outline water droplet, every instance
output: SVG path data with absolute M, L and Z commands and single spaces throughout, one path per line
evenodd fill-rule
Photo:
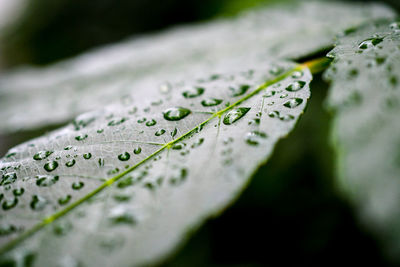
M 14 197 L 15 196 L 19 196 L 23 195 L 25 191 L 24 188 L 17 188 L 13 190 Z
M 104 129 L 99 129 L 98 128 L 97 133 L 99 133 L 99 134 L 104 132 Z
M 47 200 L 44 198 L 38 195 L 33 195 L 32 200 L 30 204 L 30 205 L 32 209 L 38 211 L 43 210 L 47 203 Z
M 102 158 L 99 158 L 98 161 L 99 166 L 104 166 L 105 162 L 106 161 Z
M 70 167 L 74 166 L 75 162 L 76 163 L 75 159 L 70 159 L 72 160 L 67 161 L 65 165 L 68 167 Z
M 63 236 L 65 235 L 71 230 L 73 226 L 71 222 L 65 221 L 60 221 L 54 224 L 53 232 L 58 236 Z M 79 266 L 79 264 L 75 264 L 77 265 L 71 265 L 74 266 Z
M 65 147 L 64 146 L 64 150 L 69 150 L 73 148 L 71 147 L 73 146 L 69 145 Z
M 396 31 L 400 30 L 400 22 L 394 22 L 389 25 L 389 26 L 391 30 L 395 30 Z
M 295 117 L 293 115 L 287 114 L 288 115 L 281 116 L 279 119 L 283 121 L 290 121 L 294 119 Z
M 80 181 L 78 182 L 73 182 L 72 185 L 72 189 L 75 190 L 79 190 L 84 187 L 84 183 Z
M 84 159 L 90 159 L 92 156 L 92 154 L 90 153 L 84 153 L 83 156 Z
M 269 73 L 276 76 L 281 74 L 284 70 L 284 68 L 279 66 L 275 66 L 271 68 L 269 72 L 271 72 Z
M 236 108 L 230 111 L 224 116 L 223 123 L 226 125 L 230 125 L 232 124 L 244 116 L 250 109 L 251 108 L 241 107 L 240 108 Z
M 167 130 L 161 129 L 157 131 L 156 131 L 155 135 L 158 136 L 159 136 L 163 135 L 166 131 Z
M 302 81 L 297 81 L 290 84 L 290 85 L 286 87 L 286 90 L 291 92 L 295 92 L 300 90 L 305 86 L 306 82 Z
M 68 204 L 72 197 L 71 195 L 67 195 L 64 197 L 62 197 L 58 199 L 58 203 L 61 205 L 65 205 Z
M 247 133 L 245 137 L 245 142 L 250 145 L 258 145 L 261 140 L 267 138 L 267 134 L 263 133 L 265 132 L 256 131 L 252 131 L 252 132 Z
M 15 156 L 17 153 L 16 152 L 12 152 L 12 153 L 5 154 L 7 155 L 4 157 L 9 158 Z
M 58 162 L 56 161 L 49 161 L 45 163 L 44 168 L 46 171 L 50 172 L 54 170 L 58 167 Z
M 123 189 L 121 188 L 125 188 L 131 185 L 133 185 L 133 178 L 130 176 L 129 176 L 124 179 L 118 182 L 117 187 Z
M 174 108 L 170 108 L 164 111 L 163 115 L 166 120 L 171 121 L 177 121 L 182 119 L 189 115 L 191 112 L 189 109 L 181 107 L 172 107 Z
M 254 119 L 250 120 L 248 124 L 251 125 L 259 125 L 260 123 L 260 119 L 258 118 L 252 118 Z
M 250 87 L 249 85 L 240 85 L 237 87 L 229 87 L 229 89 L 231 92 L 231 96 L 234 97 L 240 96 L 246 93 L 247 91 Z
M 111 120 L 108 124 L 108 126 L 115 126 L 119 125 L 123 123 L 128 119 L 126 118 L 122 118 L 118 120 L 117 119 L 113 120 Z
M 126 161 L 130 159 L 130 154 L 127 152 L 125 152 L 123 153 L 119 155 L 118 154 L 118 159 L 122 161 Z
M 170 133 L 172 138 L 174 138 L 176 135 L 178 131 L 177 128 L 173 128 L 175 129 Z
M 201 103 L 204 107 L 215 106 L 220 104 L 224 101 L 223 100 L 214 98 L 207 98 L 209 99 L 205 99 L 201 101 Z
M 280 96 L 281 100 L 282 99 L 287 97 L 289 95 L 287 94 L 283 94 L 281 95 Z
M 204 142 L 204 138 L 199 138 L 198 140 L 194 142 L 191 146 L 193 148 L 195 148 L 199 146 Z
M 16 197 L 12 198 L 14 199 L 5 199 L 3 202 L 2 206 L 3 210 L 8 210 L 13 208 L 17 206 L 18 202 L 18 198 Z
M 303 101 L 303 99 L 299 98 L 291 98 L 291 99 L 283 104 L 285 107 L 290 108 L 294 108 L 300 105 Z
M 41 187 L 45 187 L 50 186 L 56 183 L 59 179 L 59 177 L 58 176 L 46 175 L 37 175 L 36 178 L 36 185 Z
M 89 136 L 86 134 L 81 134 L 83 135 L 79 135 L 74 138 L 78 141 L 82 141 L 84 140 Z
M 272 90 L 265 93 L 267 94 L 264 94 L 264 97 L 271 97 L 275 95 L 276 93 L 276 91 Z
M 177 150 L 181 150 L 182 149 L 187 145 L 184 143 L 175 143 L 172 147 L 172 149 Z
M 150 119 L 152 120 L 146 122 L 146 126 L 150 126 L 148 127 L 156 125 L 156 121 L 154 119 Z
M 2 179 L 0 183 L 0 185 L 6 185 L 11 184 L 15 182 L 17 178 L 17 176 L 15 172 L 10 172 L 2 175 Z
M 46 158 L 54 152 L 51 151 L 40 151 L 36 153 L 33 157 L 34 160 L 41 160 Z
M 169 183 L 174 186 L 179 185 L 186 180 L 188 174 L 188 170 L 186 168 L 182 168 L 177 176 L 172 177 L 169 179 Z
M 304 74 L 302 71 L 294 71 L 291 76 L 293 79 L 297 79 L 301 78 Z
M 114 224 L 129 224 L 131 225 L 136 224 L 136 220 L 132 214 L 123 207 L 117 206 L 110 212 L 109 220 Z
M 118 202 L 128 202 L 131 198 L 131 196 L 127 195 L 115 195 L 113 196 L 114 200 L 116 200 Z
M 161 85 L 160 85 L 159 89 L 162 94 L 166 94 L 170 92 L 172 88 L 171 84 L 167 82 L 165 83 Z
M 194 88 L 183 92 L 182 95 L 186 98 L 192 98 L 197 97 L 203 94 L 205 90 L 204 88 L 200 87 L 196 87 Z
M 359 49 L 365 49 L 363 50 L 371 48 L 377 45 L 378 44 L 383 41 L 383 38 L 370 38 L 368 39 L 367 39 L 363 41 L 359 44 Z

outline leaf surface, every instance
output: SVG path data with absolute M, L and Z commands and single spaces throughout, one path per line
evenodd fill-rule
M 366 25 L 340 38 L 337 46 L 329 55 L 334 58 L 334 64 L 326 74 L 326 78 L 332 81 L 329 98 L 329 105 L 335 110 L 334 135 L 334 141 L 338 156 L 338 175 L 341 188 L 356 205 L 359 209 L 359 214 L 363 222 L 378 233 L 385 244 L 388 251 L 397 258 L 400 251 L 400 210 L 399 206 L 400 194 L 400 94 L 400 22 L 383 21 Z
M 228 205 L 242 189 L 258 166 L 266 160 L 278 140 L 288 134 L 303 111 L 310 94 L 309 87 L 311 75 L 308 69 L 289 62 L 267 62 L 256 60 L 230 66 L 230 70 L 202 78 L 155 86 L 145 86 L 123 100 L 99 110 L 81 115 L 70 124 L 45 136 L 20 145 L 11 150 L 5 158 L 0 161 L 1 179 L 1 240 L 8 257 L 24 259 L 25 255 L 33 255 L 36 266 L 54 266 L 68 262 L 81 263 L 85 266 L 128 266 L 155 262 L 166 257 L 181 241 L 183 236 L 211 215 L 215 215 Z

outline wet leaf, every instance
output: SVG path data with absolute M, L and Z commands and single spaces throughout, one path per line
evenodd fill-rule
M 382 21 L 375 23 L 369 24 L 339 39 L 337 47 L 329 55 L 334 58 L 334 64 L 324 76 L 333 82 L 329 97 L 329 106 L 335 110 L 334 134 L 333 138 L 338 157 L 338 176 L 340 185 L 342 189 L 358 208 L 360 217 L 366 225 L 375 231 L 386 245 L 387 252 L 399 261 L 400 243 L 400 210 L 399 206 L 400 192 L 400 92 L 400 22 Z
M 107 265 L 126 266 L 155 262 L 169 254 L 182 240 L 185 234 L 207 218 L 218 213 L 233 201 L 247 183 L 252 174 L 270 155 L 276 142 L 288 134 L 303 111 L 310 94 L 309 87 L 311 75 L 308 69 L 283 61 L 248 61 L 227 72 L 220 71 L 217 79 L 206 76 L 195 79 L 169 83 L 169 93 L 161 93 L 158 87 L 144 87 L 130 96 L 141 100 L 127 105 L 117 102 L 102 109 L 81 115 L 70 124 L 45 136 L 17 146 L 10 151 L 12 156 L 3 158 L 0 162 L 1 176 L 1 222 L 20 231 L 7 231 L 0 238 L 3 249 L 14 248 L 6 254 L 11 257 L 27 252 L 34 253 L 36 266 L 55 266 L 64 261 L 75 261 L 87 266 Z M 181 94 L 188 86 L 202 86 L 202 95 L 187 98 Z M 207 106 L 202 104 L 204 99 L 221 99 L 224 104 Z M 238 87 L 246 85 L 246 92 L 238 96 L 232 95 L 231 87 Z M 271 74 L 270 70 L 278 66 L 283 69 L 280 75 Z M 302 83 L 302 87 L 295 91 L 285 90 L 298 84 Z M 296 99 L 296 105 L 286 105 L 287 99 Z M 274 111 L 280 116 L 272 117 L 267 115 Z M 148 126 L 145 122 L 154 121 L 158 123 Z M 287 98 L 281 98 L 280 94 L 288 94 Z

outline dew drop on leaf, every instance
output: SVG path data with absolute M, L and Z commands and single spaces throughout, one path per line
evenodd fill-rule
M 155 132 L 155 134 L 156 136 L 160 136 L 164 134 L 166 131 L 165 129 L 161 129 Z
M 288 108 L 294 108 L 300 105 L 303 101 L 303 99 L 299 98 L 293 98 L 283 104 L 283 106 L 287 107 Z
M 127 152 L 125 152 L 123 153 L 119 155 L 118 154 L 118 159 L 122 161 L 126 161 L 130 159 L 130 154 Z
M 11 184 L 15 182 L 17 178 L 17 176 L 15 172 L 10 172 L 2 175 L 2 179 L 0 183 L 0 185 L 6 185 Z
M 241 108 L 236 108 L 230 111 L 224 116 L 223 123 L 226 125 L 230 125 L 232 124 L 243 117 L 250 109 L 251 108 L 243 107 L 239 107 Z
M 13 208 L 17 206 L 18 202 L 18 198 L 16 197 L 15 197 L 11 199 L 5 199 L 3 202 L 2 206 L 3 210 L 8 210 Z
M 240 96 L 246 93 L 247 91 L 250 87 L 251 86 L 247 85 L 243 84 L 245 85 L 240 85 L 236 87 L 231 86 L 230 88 L 229 86 L 229 90 L 231 91 L 231 96 L 234 97 Z
M 51 151 L 41 151 L 37 152 L 35 155 L 34 153 L 33 159 L 36 160 L 41 160 L 46 158 L 54 152 Z
M 58 199 L 58 203 L 61 205 L 64 205 L 68 204 L 72 197 L 70 196 L 72 195 L 67 195 L 64 197 L 62 197 Z
M 68 167 L 70 167 L 74 166 L 76 162 L 75 159 L 70 159 L 72 160 L 67 161 L 65 165 Z
M 73 182 L 71 187 L 72 187 L 73 190 L 79 190 L 84 187 L 84 183 L 80 181 L 78 182 Z
M 43 210 L 47 203 L 46 199 L 38 195 L 33 195 L 32 200 L 30 204 L 30 207 L 34 210 L 38 211 Z
M 201 103 L 204 107 L 215 106 L 220 104 L 224 101 L 223 100 L 214 98 L 207 98 L 209 99 L 205 99 L 201 101 Z
M 306 82 L 302 81 L 296 81 L 290 84 L 290 85 L 286 87 L 286 90 L 291 92 L 295 92 L 300 90 L 305 86 Z
M 182 119 L 189 115 L 191 112 L 189 109 L 181 107 L 172 107 L 174 108 L 170 108 L 164 111 L 163 115 L 166 120 L 171 121 L 177 121 Z
M 147 121 L 145 125 L 148 126 L 152 126 L 156 125 L 156 121 L 154 119 L 150 119 L 152 120 Z
M 263 133 L 265 132 L 256 131 L 252 131 L 252 132 L 247 133 L 245 137 L 245 142 L 250 145 L 254 145 L 252 146 L 258 145 L 261 140 L 267 138 L 267 134 Z
M 186 98 L 192 98 L 197 97 L 201 95 L 205 92 L 205 89 L 201 87 L 196 87 L 194 88 L 183 92 L 182 95 Z
M 135 153 L 133 154 L 140 154 L 142 150 L 141 147 L 136 147 L 133 152 Z
M 46 175 L 37 175 L 36 178 L 36 185 L 41 187 L 45 187 L 50 186 L 54 184 L 58 181 L 59 177 L 58 176 Z
M 83 156 L 84 159 L 90 159 L 92 156 L 92 154 L 90 153 L 84 153 Z
M 54 170 L 58 167 L 58 162 L 56 161 L 49 161 L 45 163 L 44 168 L 46 171 L 50 172 Z
M 25 191 L 24 188 L 17 188 L 13 190 L 14 197 L 15 196 L 19 196 L 23 195 Z
M 371 48 L 375 46 L 383 41 L 383 38 L 370 38 L 368 39 L 367 39 L 363 41 L 359 44 L 359 48 L 364 50 L 367 49 Z

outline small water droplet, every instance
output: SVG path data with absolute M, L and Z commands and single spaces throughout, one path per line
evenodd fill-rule
M 46 171 L 50 172 L 54 170 L 58 167 L 58 162 L 56 161 L 49 161 L 45 163 L 44 168 Z
M 56 183 L 59 179 L 59 177 L 58 176 L 46 175 L 37 175 L 36 178 L 36 185 L 41 187 L 45 187 L 50 186 Z
M 110 126 L 115 126 L 119 125 L 123 123 L 128 119 L 126 118 L 122 118 L 118 120 L 118 119 L 111 120 L 107 125 Z
M 291 76 L 293 79 L 297 79 L 301 78 L 304 74 L 302 71 L 294 71 Z
M 283 94 L 281 95 L 280 96 L 281 100 L 282 99 L 287 97 L 289 95 L 287 94 Z
M 276 76 L 281 74 L 282 72 L 283 74 L 284 68 L 280 66 L 275 66 L 273 67 L 269 70 L 270 74 L 271 74 Z
M 40 151 L 36 153 L 33 157 L 34 160 L 41 160 L 46 158 L 54 152 L 51 151 Z
M 240 108 L 236 108 L 230 111 L 224 116 L 223 123 L 226 125 L 230 125 L 232 124 L 243 117 L 250 109 L 251 108 L 241 107 Z
M 267 94 L 264 94 L 264 97 L 271 97 L 275 95 L 276 93 L 276 91 L 272 90 L 265 93 Z
M 220 104 L 224 101 L 223 100 L 214 98 L 207 98 L 209 99 L 205 99 L 201 101 L 201 103 L 204 107 L 215 106 Z
M 47 200 L 44 198 L 38 195 L 33 195 L 32 200 L 30 204 L 30 205 L 32 209 L 38 211 L 43 210 L 47 203 Z
M 159 129 L 159 130 L 155 132 L 156 137 L 157 136 L 160 136 L 164 134 L 166 131 L 165 129 Z
M 87 160 L 91 158 L 92 156 L 92 154 L 90 153 L 84 153 L 83 156 L 83 158 Z
M 142 150 L 141 147 L 136 147 L 133 152 L 135 153 L 133 154 L 140 154 Z
M 3 202 L 2 206 L 3 210 L 8 210 L 13 208 L 17 206 L 18 202 L 18 198 L 16 197 L 15 197 L 11 199 L 5 199 Z
M 189 115 L 191 112 L 189 109 L 181 107 L 172 107 L 174 108 L 170 108 L 164 111 L 163 115 L 166 120 L 171 121 L 177 121 L 182 119 Z
M 13 153 L 9 153 L 5 155 L 6 158 L 10 158 L 16 155 L 18 153 L 15 152 L 11 152 Z
M 130 159 L 130 154 L 127 152 L 125 152 L 123 153 L 119 155 L 118 154 L 118 159 L 122 161 L 126 161 Z
M 67 161 L 65 165 L 68 167 L 70 167 L 74 166 L 75 162 L 76 163 L 75 159 L 70 159 L 72 160 Z
M 359 44 L 359 49 L 363 49 L 363 50 L 371 48 L 375 46 L 383 41 L 383 38 L 369 38 L 363 41 Z
M 247 133 L 245 137 L 245 142 L 250 145 L 258 145 L 261 140 L 267 138 L 267 134 L 263 133 L 265 132 L 256 131 L 252 131 L 252 132 Z
M 99 158 L 98 161 L 99 166 L 104 166 L 105 162 L 104 158 Z
M 199 146 L 204 142 L 204 138 L 199 138 L 198 140 L 194 142 L 191 146 L 193 148 L 195 148 Z
M 194 88 L 183 92 L 182 95 L 186 98 L 192 98 L 197 97 L 201 95 L 205 92 L 205 89 L 201 87 L 196 87 Z
M 174 138 L 176 135 L 178 131 L 176 127 L 175 127 L 173 131 L 170 133 L 172 138 Z
M 74 138 L 78 141 L 82 141 L 84 140 L 89 136 L 86 134 L 81 134 L 83 135 L 79 135 Z
M 285 107 L 290 108 L 294 108 L 300 105 L 303 101 L 303 99 L 299 98 L 291 98 L 291 99 L 283 104 Z
M 15 172 L 10 172 L 2 175 L 2 179 L 0 183 L 0 185 L 6 185 L 11 184 L 15 182 L 17 178 L 17 176 Z
M 65 147 L 64 146 L 64 150 L 69 150 L 73 148 L 71 147 L 73 146 L 69 145 Z
M 240 96 L 246 93 L 250 87 L 249 85 L 243 84 L 244 85 L 240 85 L 237 87 L 229 87 L 229 89 L 231 92 L 231 96 L 234 97 Z
M 177 150 L 181 150 L 182 149 L 187 145 L 184 143 L 175 143 L 172 147 L 172 149 Z
M 127 210 L 123 207 L 118 206 L 112 209 L 110 213 L 109 218 L 112 224 L 127 224 L 132 225 L 136 224 L 136 220 L 132 214 Z
M 23 195 L 25 191 L 24 188 L 17 188 L 13 190 L 14 197 L 15 196 L 19 196 Z
M 302 81 L 297 81 L 290 84 L 290 85 L 286 87 L 286 90 L 291 92 L 295 92 L 300 90 L 305 86 L 306 82 Z
M 148 127 L 156 125 L 156 120 L 152 119 L 146 122 L 146 126 L 150 126 Z
M 71 195 L 67 195 L 64 197 L 62 197 L 58 199 L 58 203 L 61 205 L 65 205 L 68 204 L 72 197 Z
M 293 115 L 287 114 L 285 115 L 280 117 L 279 119 L 283 121 L 290 121 L 294 119 L 295 117 Z
M 72 187 L 73 190 L 79 190 L 84 187 L 84 183 L 80 181 L 78 182 L 73 182 L 71 187 Z

